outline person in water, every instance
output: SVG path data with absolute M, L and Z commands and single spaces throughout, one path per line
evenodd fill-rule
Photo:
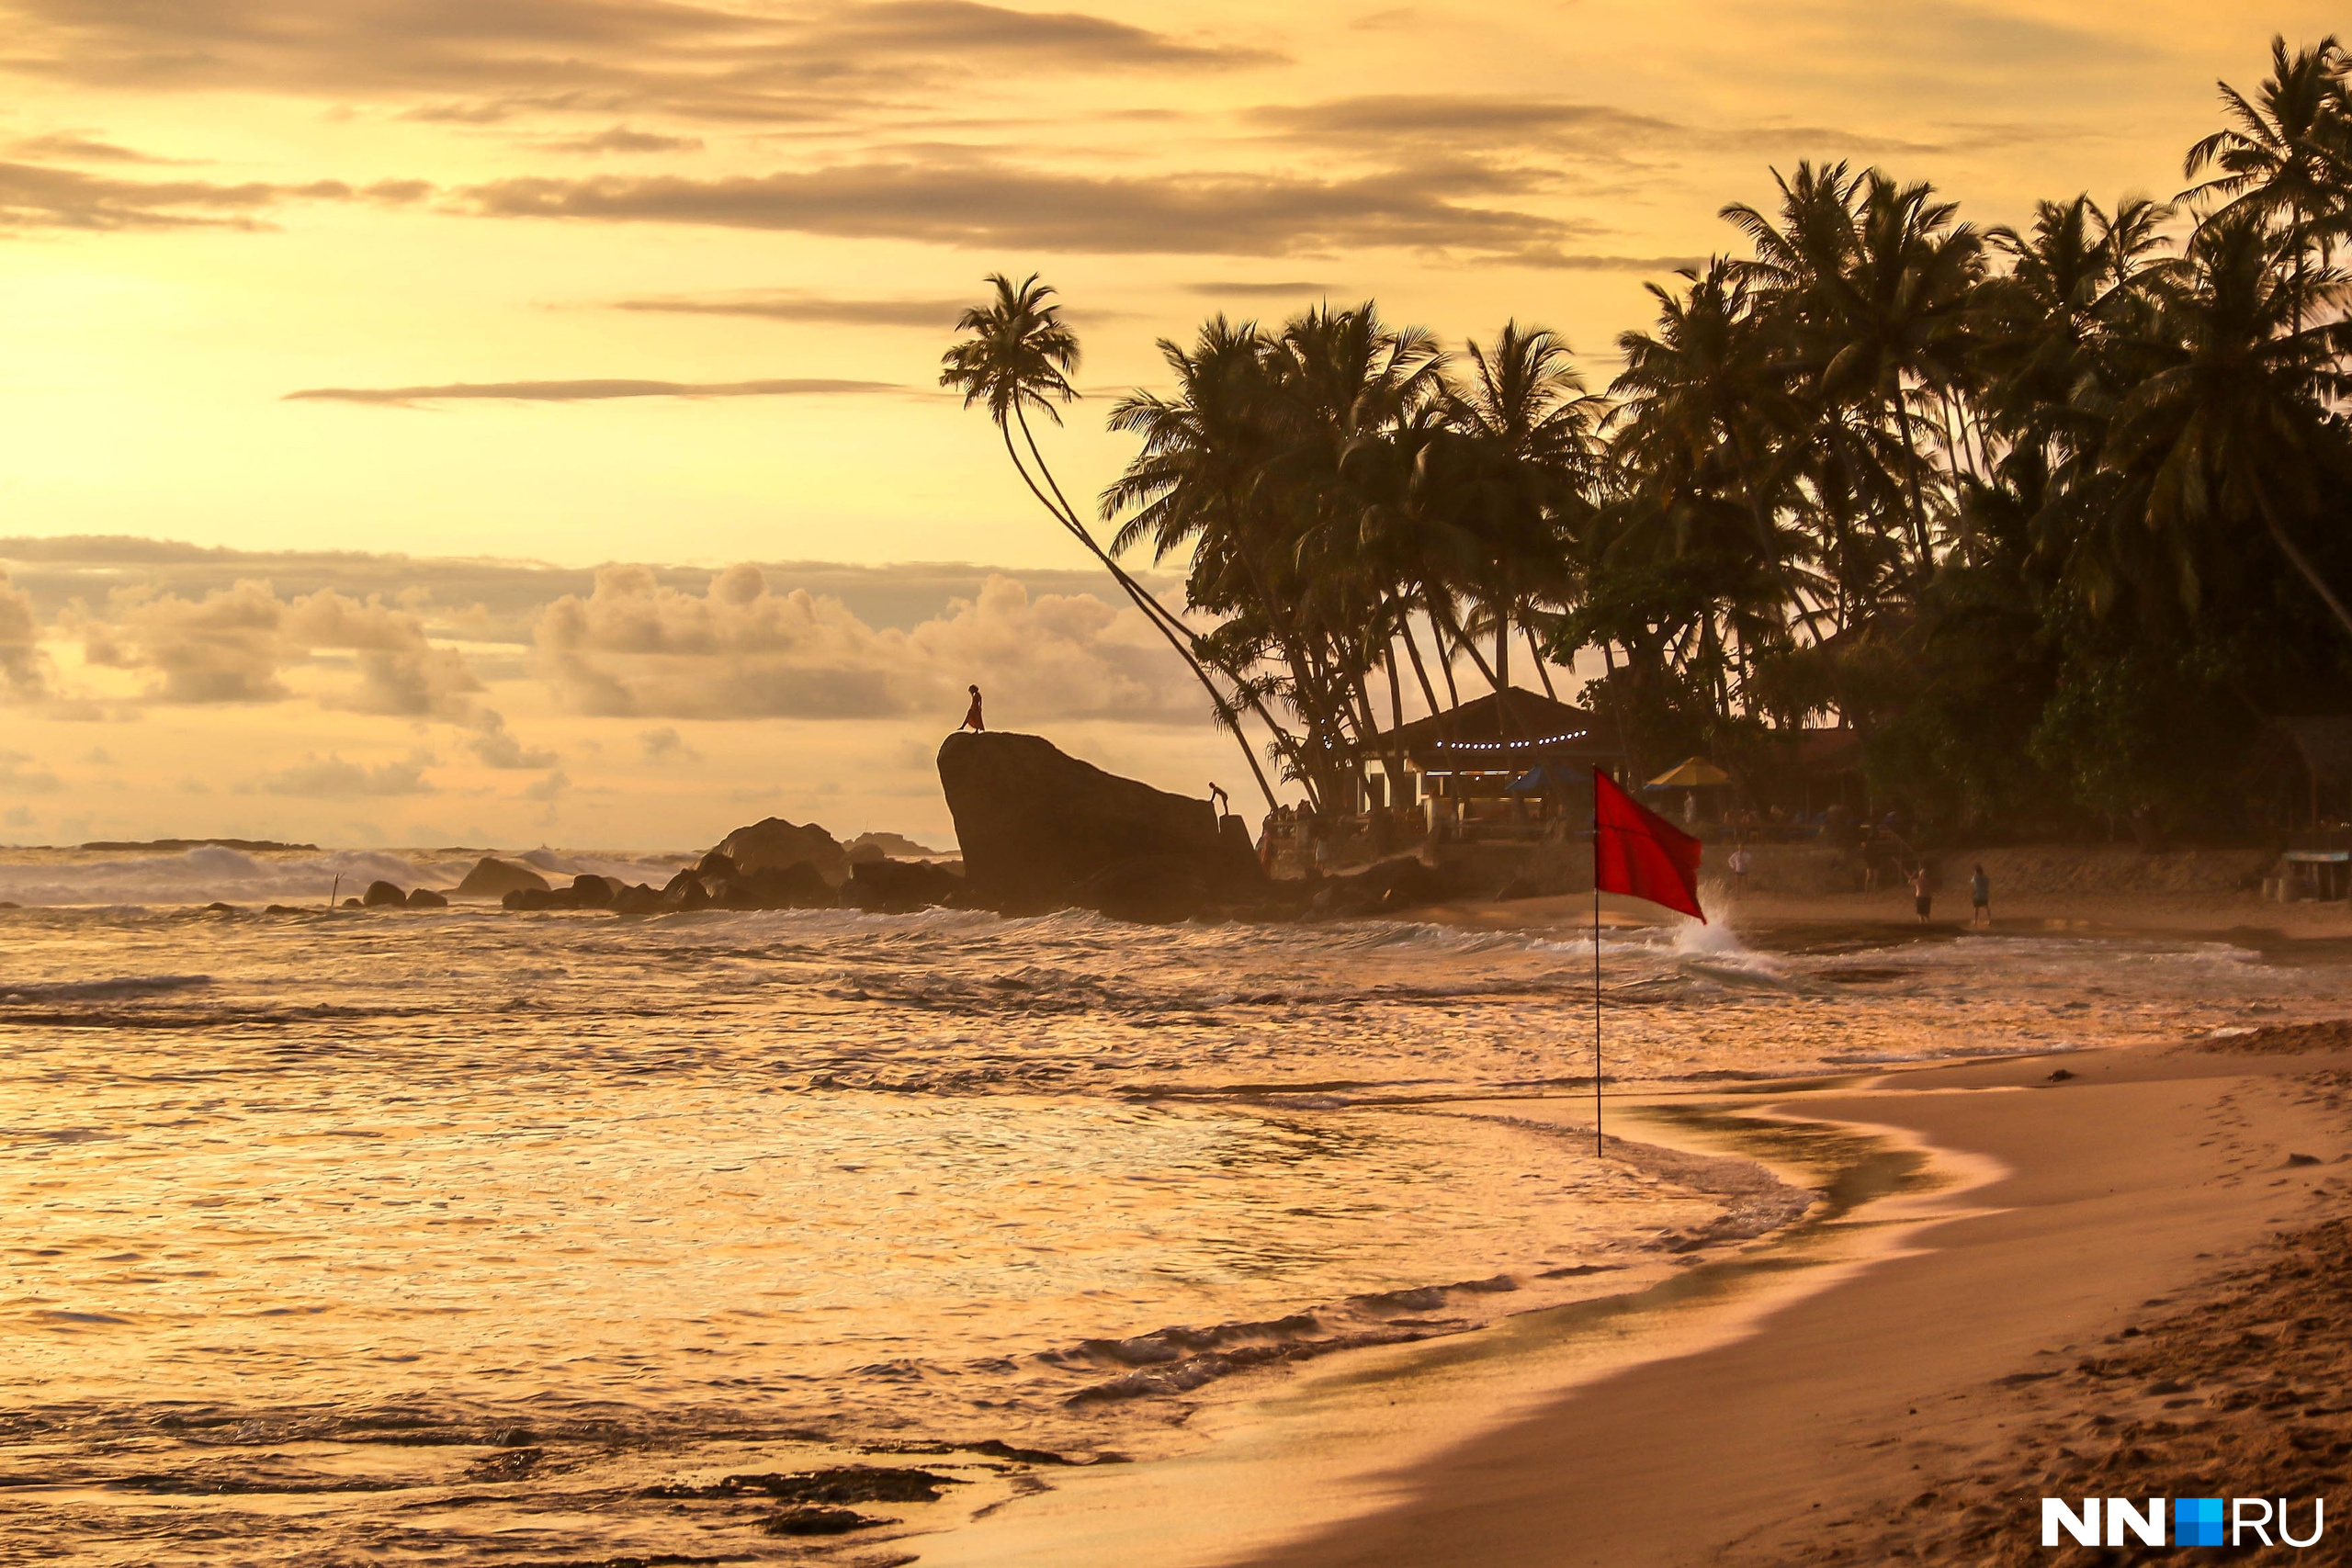
M 1912 879 L 1917 918 L 1921 924 L 1929 921 L 1932 898 L 1932 888 L 1928 867 L 1923 861 Z
M 1974 868 L 1971 882 L 1973 909 L 1972 924 L 1990 925 L 1990 880 L 1982 864 L 1978 863 Z
M 982 714 L 982 699 L 980 690 L 975 683 L 967 687 L 970 696 L 970 705 L 960 728 L 976 732 L 985 732 L 985 725 Z

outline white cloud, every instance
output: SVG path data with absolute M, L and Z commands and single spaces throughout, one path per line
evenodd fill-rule
M 409 795 L 432 793 L 434 786 L 423 777 L 422 768 L 433 760 L 422 754 L 399 761 L 389 761 L 370 766 L 351 762 L 334 753 L 322 758 L 311 754 L 300 762 L 249 780 L 238 786 L 239 792 L 316 798 Z
M 1014 724 L 1078 717 L 1160 722 L 1195 718 L 1199 705 L 1182 664 L 1136 613 L 1114 608 L 1091 594 L 1032 596 L 1019 581 L 991 574 L 972 598 L 951 600 L 944 612 L 906 630 L 871 627 L 838 600 L 797 590 L 777 593 L 758 566 L 740 563 L 714 575 L 701 595 L 662 583 L 645 567 L 610 567 L 600 571 L 593 593 L 559 597 L 542 615 L 537 631 L 539 670 L 563 705 L 590 715 L 724 718 L 871 718 L 935 713 L 948 725 L 962 715 L 964 685 L 977 682 L 989 692 L 992 713 Z
M 44 794 L 55 792 L 62 786 L 55 773 L 34 765 L 36 760 L 28 753 L 13 750 L 0 750 L 0 792 L 15 794 Z
M 283 601 L 266 581 L 247 579 L 194 600 L 136 587 L 112 594 L 106 618 L 80 617 L 85 656 L 91 664 L 152 673 L 149 700 L 177 704 L 260 703 L 282 701 L 295 694 L 281 677 L 285 668 L 311 661 L 322 653 L 347 655 L 358 682 L 324 700 L 363 713 L 469 720 L 474 714 L 469 697 L 482 689 L 458 652 L 431 646 L 419 615 L 371 597 L 363 603 L 326 589 Z
M 40 627 L 29 594 L 15 586 L 7 571 L 0 568 L 0 700 L 28 701 L 43 698 L 49 691 L 48 658 L 40 646 Z
M 477 711 L 469 728 L 471 732 L 462 743 L 484 765 L 498 770 L 536 770 L 552 768 L 560 759 L 554 751 L 525 746 L 507 728 L 503 715 L 486 708 Z

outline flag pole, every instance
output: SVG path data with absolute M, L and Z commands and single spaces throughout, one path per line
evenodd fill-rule
M 1595 1149 L 1597 1160 L 1602 1156 L 1601 1054 L 1601 996 L 1600 832 L 1600 796 L 1596 787 L 1594 797 L 1593 854 L 1594 858 L 1594 902 L 1593 914 L 1595 1099 L 1596 1106 Z

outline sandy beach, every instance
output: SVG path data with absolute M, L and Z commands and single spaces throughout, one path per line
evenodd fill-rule
M 2041 1495 L 2326 1494 L 2344 1481 L 2343 1334 L 2351 1030 L 2307 1025 L 2209 1042 L 1932 1067 L 1839 1084 L 1762 1088 L 1758 1111 L 1917 1140 L 1927 1164 L 1908 1193 L 1860 1208 L 1842 1236 L 1796 1242 L 1809 1267 L 1724 1278 L 1611 1321 L 1518 1325 L 1519 1342 L 1476 1353 L 1409 1351 L 1326 1375 L 1231 1421 L 1204 1457 L 1118 1474 L 1081 1475 L 921 1553 L 924 1563 L 1247 1563 L 1261 1568 L 1362 1568 L 1401 1562 L 1468 1565 L 2069 1561 L 2038 1545 Z

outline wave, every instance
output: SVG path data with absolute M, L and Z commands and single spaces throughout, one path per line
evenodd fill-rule
M 182 852 L 142 854 L 74 851 L 23 852 L 0 857 L 0 901 L 30 908 L 136 908 L 226 903 L 243 905 L 277 902 L 324 908 L 330 897 L 357 896 L 372 882 L 382 880 L 406 891 L 417 886 L 453 888 L 483 853 L 529 862 L 559 877 L 586 872 L 659 886 L 692 856 L 547 852 L 342 850 L 295 852 L 247 852 L 219 845 L 201 845 Z

